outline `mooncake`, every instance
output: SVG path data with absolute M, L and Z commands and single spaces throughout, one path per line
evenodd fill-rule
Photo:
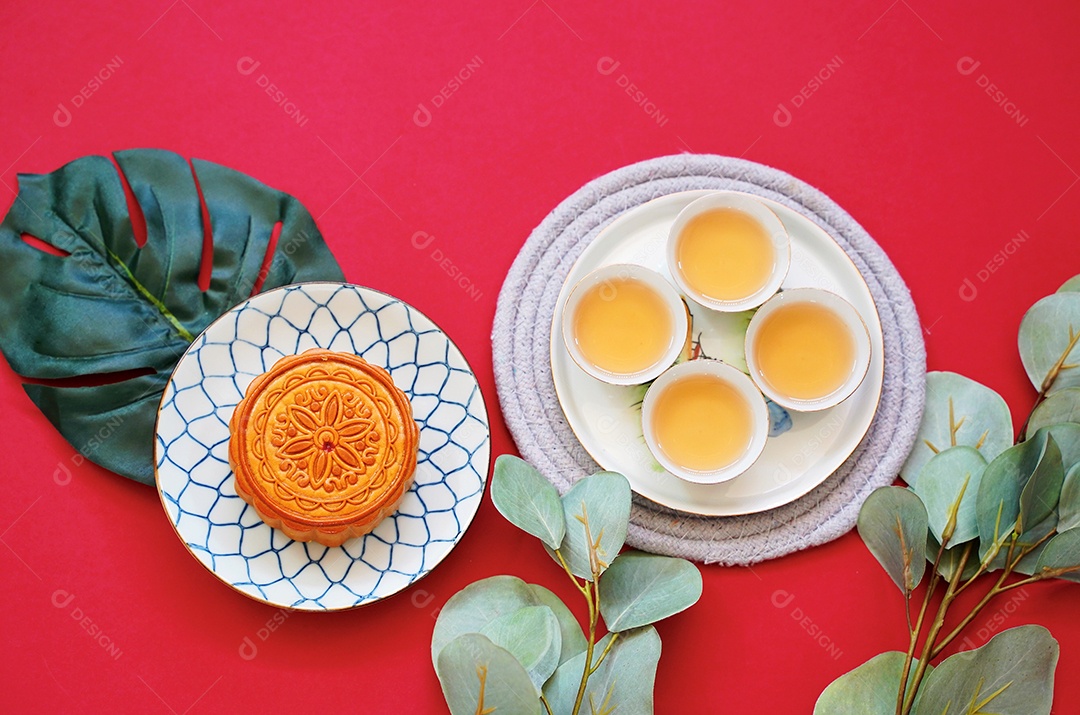
M 230 420 L 229 462 L 235 475 L 236 493 L 253 507 L 264 522 L 296 540 L 334 546 L 372 531 L 383 519 L 395 511 L 411 485 L 416 467 L 419 433 L 407 395 L 395 386 L 387 371 L 355 355 L 317 348 L 281 359 L 251 383 Z

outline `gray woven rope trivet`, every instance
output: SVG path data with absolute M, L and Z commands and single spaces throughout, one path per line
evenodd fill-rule
M 556 397 L 550 365 L 550 325 L 560 288 L 581 251 L 615 218 L 638 205 L 667 194 L 696 189 L 732 189 L 754 194 L 782 203 L 820 225 L 847 252 L 864 277 L 877 304 L 884 336 L 884 383 L 878 411 L 864 439 L 848 460 L 816 489 L 794 502 L 763 513 L 728 517 L 699 516 L 667 508 L 635 494 L 627 542 L 635 548 L 710 563 L 749 565 L 836 539 L 853 528 L 862 502 L 876 487 L 891 484 L 912 445 L 921 419 L 925 395 L 925 351 L 920 324 L 908 289 L 888 257 L 860 225 L 823 193 L 784 172 L 752 162 L 723 156 L 686 154 L 658 158 L 622 168 L 589 182 L 554 209 L 531 234 L 511 267 L 499 296 L 492 337 L 495 378 L 503 415 L 522 456 L 541 471 L 563 494 L 577 480 L 599 469 L 570 429 Z

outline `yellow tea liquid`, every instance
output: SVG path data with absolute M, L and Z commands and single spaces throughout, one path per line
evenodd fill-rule
M 764 286 L 773 272 L 776 258 L 772 240 L 762 225 L 750 215 L 733 209 L 715 209 L 701 214 L 689 221 L 677 238 L 676 258 L 680 272 L 690 286 L 706 296 L 718 300 L 739 300 L 749 297 Z
M 652 414 L 654 433 L 658 444 L 667 457 L 677 464 L 692 470 L 710 471 L 724 467 L 738 460 L 750 443 L 752 432 L 752 413 L 749 405 L 737 390 L 719 378 L 709 375 L 694 375 L 670 384 L 658 398 Z
M 602 370 L 619 374 L 633 374 L 651 367 L 662 358 L 671 343 L 674 324 L 666 303 L 650 286 L 638 280 L 627 278 L 606 281 L 589 289 L 578 304 L 573 320 L 573 335 L 586 360 Z
M 855 341 L 844 321 L 830 309 L 815 303 L 797 303 L 779 308 L 764 320 L 759 329 L 753 349 L 757 360 L 759 373 L 776 392 L 797 399 L 810 400 L 824 397 L 841 387 L 848 378 L 855 365 Z

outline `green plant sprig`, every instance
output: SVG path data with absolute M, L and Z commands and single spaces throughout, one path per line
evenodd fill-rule
M 442 608 L 432 636 L 432 658 L 448 704 L 455 715 L 475 715 L 490 712 L 558 715 L 588 713 L 652 713 L 652 691 L 661 645 L 652 623 L 686 609 L 700 598 L 703 583 L 698 568 L 686 560 L 623 550 L 630 512 L 630 487 L 624 476 L 606 471 L 581 479 L 562 497 L 538 471 L 518 458 L 504 455 L 496 461 L 491 488 L 493 504 L 510 522 L 539 539 L 584 598 L 587 614 L 585 634 L 575 616 L 551 591 L 510 576 L 496 576 L 476 582 L 452 597 Z M 597 639 L 602 618 L 607 634 Z
M 1006 629 L 979 648 L 958 653 L 932 665 L 997 596 L 1037 582 L 1057 578 L 1080 581 L 1080 370 L 1080 332 L 1080 280 L 1079 276 L 1033 306 L 1020 324 L 1019 345 L 1022 362 L 1037 394 L 1029 414 L 1016 434 L 1006 402 L 993 390 L 955 373 L 935 372 L 927 375 L 927 403 L 915 444 L 900 474 L 909 487 L 884 487 L 873 492 L 861 508 L 858 525 L 863 540 L 904 595 L 908 650 L 883 653 L 837 679 L 820 695 L 815 714 L 857 712 L 878 715 L 932 715 L 985 712 L 1024 715 L 1049 715 L 1059 646 L 1046 629 L 1035 625 Z M 989 584 L 979 599 L 953 627 L 946 627 L 958 597 L 977 583 Z M 912 599 L 930 563 L 930 575 L 914 622 Z M 941 597 L 931 617 L 931 606 L 939 592 Z

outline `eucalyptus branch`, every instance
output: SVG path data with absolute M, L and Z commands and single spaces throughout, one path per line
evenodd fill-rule
M 586 506 L 583 501 L 582 506 L 582 514 L 579 518 L 584 528 L 592 580 L 585 582 L 584 587 L 589 613 L 589 628 L 585 661 L 581 679 L 577 693 L 572 715 L 578 715 L 581 707 L 589 678 L 598 666 L 599 662 L 594 666 L 592 661 L 596 640 L 596 628 L 599 618 L 599 580 L 602 568 L 606 566 L 599 557 L 598 549 L 599 545 L 599 534 L 595 542 L 592 537 Z M 608 649 L 614 641 L 612 637 L 609 641 Z M 606 648 L 601 658 L 608 653 Z
M 1057 493 L 1058 520 L 1075 517 L 1077 492 L 1070 478 L 1080 467 L 1080 434 L 1069 418 L 1080 410 L 1080 389 L 1061 390 L 1079 374 L 1080 334 L 1070 323 L 1080 322 L 1080 274 L 1026 312 L 1020 326 L 1019 349 L 1024 366 L 1036 365 L 1043 377 L 1034 385 L 1038 394 L 1017 433 L 1006 402 L 991 388 L 956 373 L 927 373 L 928 407 L 900 477 L 909 485 L 877 489 L 861 506 L 857 527 L 867 546 L 902 592 L 909 643 L 903 660 L 895 651 L 882 660 L 873 659 L 835 680 L 817 701 L 822 712 L 861 712 L 870 687 L 877 694 L 895 693 L 895 715 L 911 715 L 932 666 L 998 595 L 1041 581 L 1064 576 L 1076 581 L 1080 571 L 1075 530 L 1060 540 L 1051 520 L 1041 520 L 1028 503 L 1030 496 L 1047 506 Z M 966 712 L 982 711 L 1010 685 L 982 692 L 991 675 L 1011 684 L 1014 675 L 1033 681 L 1031 712 L 1050 712 L 1057 644 L 1043 628 L 1024 626 L 1006 629 L 994 637 L 999 646 L 979 648 L 961 660 L 951 656 L 940 665 L 953 667 L 952 677 L 934 681 L 935 713 L 960 707 Z M 940 544 L 936 554 L 924 554 L 933 565 L 917 615 L 910 543 L 920 539 Z M 960 509 L 968 487 L 994 464 L 993 479 L 978 481 L 980 494 Z M 1036 428 L 1051 429 L 1057 449 L 1030 439 Z M 960 596 L 978 581 L 980 592 L 961 608 L 953 608 Z M 1040 653 L 1046 658 L 1019 658 L 1014 664 L 1001 654 Z M 942 499 L 944 489 L 956 499 Z M 948 583 L 938 595 L 940 580 Z
M 1025 579 L 1007 585 L 1000 589 L 1000 593 L 1016 588 L 1028 585 L 1040 581 L 1059 577 L 1067 573 L 1080 572 L 1080 564 L 1071 567 L 1051 568 L 1045 568 L 1042 572 L 1033 575 Z
M 520 458 L 504 455 L 497 458 L 491 479 L 491 498 L 496 510 L 515 526 L 539 539 L 584 599 L 588 617 L 543 587 L 506 574 L 476 582 L 453 596 L 440 611 L 432 637 L 436 673 L 451 711 L 479 715 L 510 707 L 526 698 L 539 715 L 600 715 L 638 706 L 644 687 L 652 691 L 661 648 L 660 637 L 651 624 L 685 610 L 699 599 L 703 587 L 700 570 L 686 559 L 622 551 L 632 506 L 630 483 L 616 472 L 600 472 L 581 479 L 562 496 L 544 475 Z
M 983 597 L 963 620 L 944 638 L 936 644 L 930 656 L 932 660 L 936 657 L 974 620 L 993 597 L 1002 591 L 1001 586 L 1011 572 L 1011 568 L 1007 565 L 996 583 Z
M 1036 550 L 1040 546 L 1058 533 L 1056 529 L 1051 529 L 1049 532 L 1041 537 L 1035 542 L 1022 549 L 1013 566 L 1018 565 L 1021 560 Z
M 915 626 L 911 628 L 909 619 L 910 640 L 900 681 L 900 686 L 897 698 L 897 704 L 896 715 L 902 715 L 904 700 L 907 688 L 907 684 L 918 640 L 918 636 L 922 629 L 926 613 L 940 576 L 938 569 L 945 550 L 944 544 L 939 547 L 934 561 L 930 578 Z
M 915 697 L 930 661 L 934 643 L 943 626 L 946 613 L 956 595 L 956 590 L 962 578 L 962 574 L 975 542 L 968 542 L 961 556 L 960 562 L 955 569 L 937 613 L 928 633 L 916 670 L 912 678 L 910 691 L 905 695 L 904 704 L 901 715 L 908 715 L 913 705 Z M 947 543 L 952 533 L 947 529 L 948 533 L 944 535 L 943 542 Z
M 1015 548 L 1018 541 L 1018 535 L 1014 532 L 1010 541 L 1010 546 L 1004 569 L 996 582 L 970 612 L 951 632 L 934 647 L 931 658 L 937 657 L 981 612 L 995 596 L 1010 590 L 1058 575 L 1055 569 L 1009 584 L 1004 583 L 1022 560 L 1055 534 L 1057 530 L 1052 530 L 1032 544 L 1024 547 L 1017 553 Z M 1073 569 L 1066 569 L 1062 572 L 1080 569 L 1080 565 Z M 978 574 L 965 584 L 966 587 Z M 1014 552 L 1018 555 L 1013 558 Z

